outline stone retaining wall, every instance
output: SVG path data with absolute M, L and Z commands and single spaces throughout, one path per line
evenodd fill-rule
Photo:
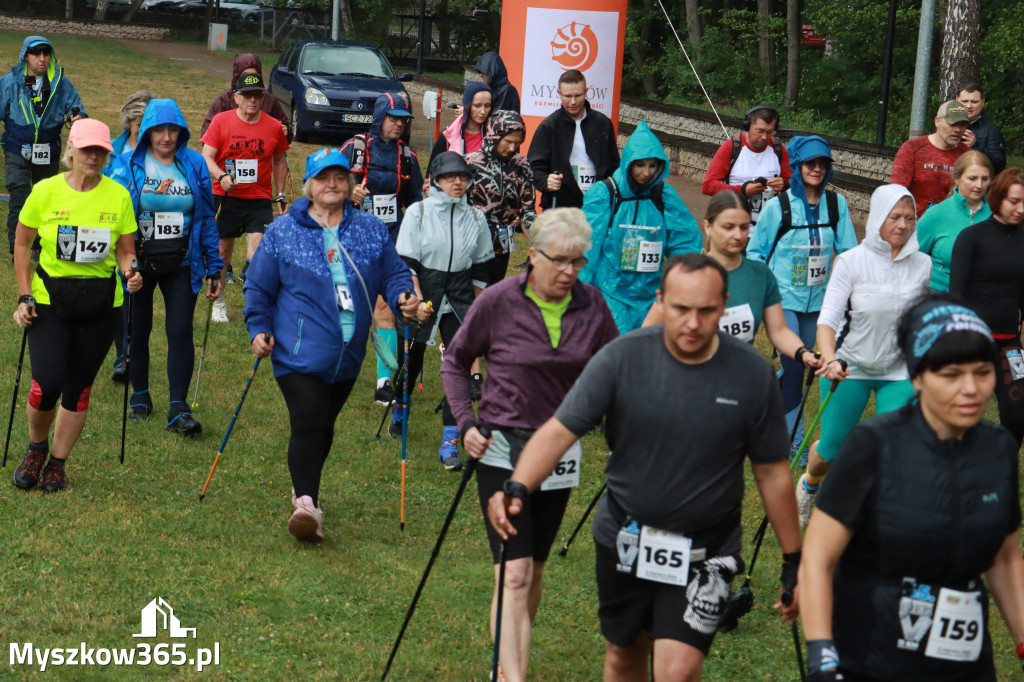
M 0 31 L 18 32 L 27 35 L 42 35 L 48 37 L 55 35 L 69 35 L 118 39 L 150 40 L 169 41 L 170 29 L 166 27 L 143 25 L 135 23 L 129 24 L 58 19 L 38 17 L 29 17 L 0 14 Z

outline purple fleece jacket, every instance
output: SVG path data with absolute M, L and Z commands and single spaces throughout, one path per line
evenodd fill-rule
M 475 357 L 487 357 L 487 374 L 479 407 L 479 421 L 494 429 L 536 429 L 551 417 L 592 356 L 606 344 L 618 336 L 618 331 L 604 298 L 595 287 L 578 281 L 572 288 L 570 303 L 562 318 L 558 349 L 553 347 L 539 307 L 524 294 L 529 271 L 490 286 L 475 300 L 450 346 L 445 351 L 441 372 L 449 405 L 461 429 L 475 419 L 469 392 L 470 368 Z

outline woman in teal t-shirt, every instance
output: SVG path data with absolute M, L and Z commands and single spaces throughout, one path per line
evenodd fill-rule
M 781 304 L 781 297 L 776 279 L 765 263 L 747 259 L 743 254 L 749 238 L 751 217 L 748 202 L 735 190 L 723 190 L 714 195 L 708 206 L 704 222 L 704 230 L 707 236 L 707 254 L 723 265 L 728 272 L 728 298 L 726 310 L 719 322 L 719 330 L 752 344 L 762 320 L 770 342 L 783 354 L 801 361 L 808 367 L 819 367 L 819 362 L 811 351 L 804 347 L 799 337 L 786 325 Z M 645 321 L 645 326 L 663 322 L 660 306 L 656 301 Z

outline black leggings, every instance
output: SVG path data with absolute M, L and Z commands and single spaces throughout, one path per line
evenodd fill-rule
M 1008 429 L 1015 439 L 1019 448 L 1024 438 L 1024 379 L 1013 381 L 1005 351 L 1012 349 L 1021 350 L 1022 346 L 1019 338 L 1012 339 L 997 339 L 1000 353 L 1000 363 L 997 373 L 997 380 L 995 390 L 1001 424 Z
M 411 377 L 410 388 L 414 385 L 423 365 L 425 351 L 427 347 L 425 343 L 415 342 L 410 337 L 410 347 L 407 376 Z M 449 313 L 442 316 L 439 321 L 439 329 L 443 344 L 449 345 L 461 325 L 455 313 Z M 448 426 L 456 426 L 457 422 L 452 414 L 446 397 L 442 400 L 443 410 L 443 425 Z M 399 376 L 395 386 L 396 409 L 400 409 L 403 399 L 404 385 L 403 376 Z M 398 364 L 402 365 L 404 356 L 403 325 L 398 325 Z M 410 324 L 410 334 L 412 337 L 414 325 Z M 409 398 L 410 407 L 412 400 L 412 392 L 410 389 Z
M 487 262 L 488 270 L 488 284 L 493 285 L 503 280 L 506 276 L 511 253 L 496 254 L 493 259 Z
M 296 497 L 309 495 L 318 506 L 318 495 L 323 467 L 328 456 L 333 439 L 336 419 L 355 383 L 355 379 L 329 384 L 312 376 L 296 373 L 289 373 L 276 378 L 289 410 L 290 436 L 288 451 L 288 464 Z
M 60 399 L 60 405 L 70 412 L 87 411 L 91 386 L 113 341 L 114 316 L 118 313 L 113 307 L 106 315 L 78 320 L 70 320 L 57 316 L 48 305 L 39 304 L 36 308 L 37 316 L 28 330 L 28 342 L 32 373 L 29 405 L 43 412 L 52 410 Z
M 149 369 L 150 362 L 149 341 L 152 329 L 154 293 L 158 285 L 163 295 L 165 311 L 165 330 L 168 342 L 167 367 L 170 401 L 184 403 L 187 399 L 188 390 L 194 366 L 193 325 L 196 296 L 192 289 L 190 267 L 183 267 L 171 273 L 158 277 L 148 276 L 144 278 L 142 288 L 133 295 L 132 308 L 131 344 L 130 378 L 134 392 L 146 392 L 149 387 Z M 128 305 L 123 306 L 126 326 Z

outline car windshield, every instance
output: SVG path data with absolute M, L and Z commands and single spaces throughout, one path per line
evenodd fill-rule
M 396 76 L 381 52 L 372 49 L 349 47 L 323 46 L 314 46 L 306 49 L 303 55 L 300 70 L 301 74 L 362 76 L 392 79 Z

